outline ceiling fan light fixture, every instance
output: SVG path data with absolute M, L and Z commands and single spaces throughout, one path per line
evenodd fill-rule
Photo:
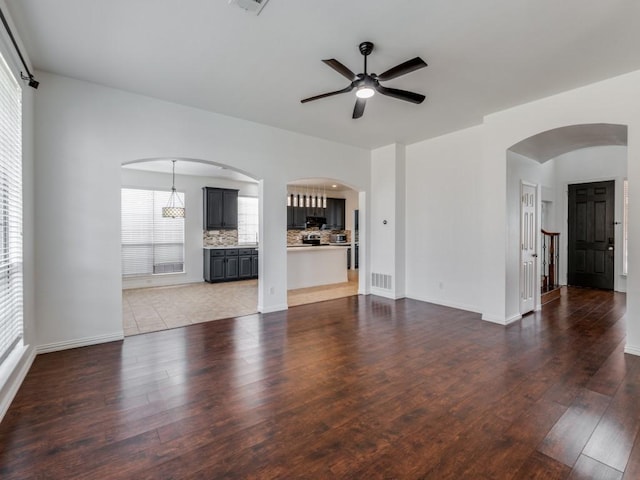
M 359 98 L 365 99 L 369 98 L 373 96 L 375 92 L 375 90 L 369 86 L 364 85 L 364 86 L 359 87 L 356 91 L 356 96 Z

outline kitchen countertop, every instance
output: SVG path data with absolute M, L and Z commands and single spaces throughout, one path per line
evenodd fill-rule
M 251 249 L 252 248 L 258 248 L 258 244 L 244 244 L 242 245 L 236 245 L 214 246 L 204 246 L 203 249 L 230 249 L 247 248 Z
M 324 251 L 327 250 L 342 249 L 344 246 L 324 245 L 299 244 L 299 245 L 287 245 L 287 251 L 310 251 L 320 250 Z

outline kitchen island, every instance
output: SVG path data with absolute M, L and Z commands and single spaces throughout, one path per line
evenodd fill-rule
M 347 248 L 340 246 L 302 246 L 287 246 L 287 286 L 289 290 L 344 282 L 348 282 L 347 267 Z

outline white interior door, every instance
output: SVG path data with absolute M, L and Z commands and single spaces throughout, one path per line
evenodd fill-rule
M 535 309 L 537 265 L 537 220 L 536 216 L 537 194 L 537 186 L 523 182 L 521 185 L 521 235 L 520 241 L 521 245 L 520 264 L 520 313 L 525 314 Z

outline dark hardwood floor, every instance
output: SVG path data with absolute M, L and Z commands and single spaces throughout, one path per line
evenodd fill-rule
M 285 312 L 223 320 L 127 338 L 122 342 L 39 355 L 0 427 L 0 479 L 37 478 L 68 479 L 221 479 L 225 478 L 286 479 L 640 479 L 640 358 L 623 354 L 625 295 L 603 291 L 571 289 L 559 299 L 507 328 L 481 321 L 479 315 L 411 300 L 392 301 L 376 297 L 351 297 L 292 308 Z

